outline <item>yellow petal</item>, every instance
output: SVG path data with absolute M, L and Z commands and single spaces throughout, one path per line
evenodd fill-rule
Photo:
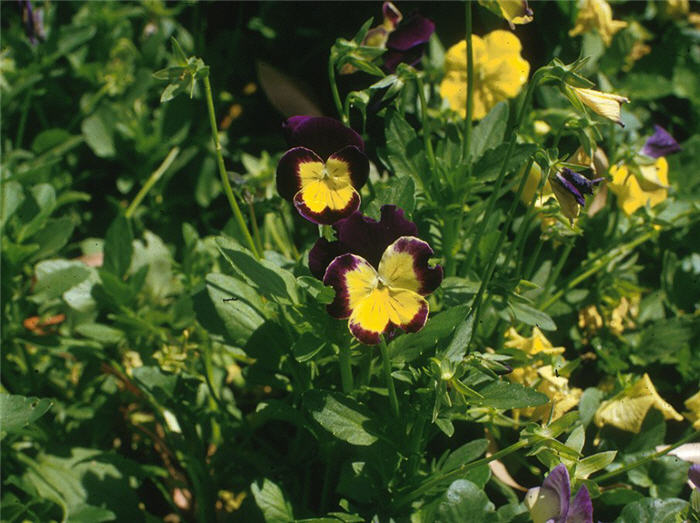
M 690 410 L 684 413 L 689 420 L 693 423 L 693 428 L 700 431 L 700 391 L 684 401 L 684 406 Z
M 649 409 L 653 407 L 660 411 L 666 419 L 683 420 L 682 416 L 669 404 L 660 397 L 646 372 L 635 384 L 623 391 L 613 398 L 601 403 L 594 417 L 594 421 L 597 426 L 611 425 L 622 430 L 638 433 Z
M 510 340 L 505 342 L 503 346 L 510 348 L 516 348 L 531 355 L 539 353 L 548 354 L 560 354 L 565 352 L 565 347 L 553 347 L 551 343 L 543 334 L 538 327 L 534 327 L 532 333 L 531 337 L 527 338 L 519 335 L 512 326 L 504 335 Z
M 621 104 L 630 101 L 625 97 L 590 89 L 573 87 L 573 89 L 576 95 L 583 104 L 587 106 L 595 113 L 622 125 L 620 114 Z
M 668 182 L 668 165 L 665 159 L 661 156 L 653 166 L 643 166 L 642 169 L 647 168 L 647 175 L 663 185 L 662 187 L 644 177 L 640 182 L 635 176 L 630 174 L 626 166 L 612 166 L 609 171 L 613 178 L 609 186 L 612 192 L 617 196 L 618 204 L 628 216 L 633 214 L 636 210 L 648 203 L 651 208 L 667 199 L 668 192 L 665 187 Z M 649 172 L 649 168 L 654 170 Z
M 601 37 L 606 46 L 609 46 L 615 33 L 628 25 L 623 21 L 613 20 L 611 6 L 604 0 L 583 0 L 579 2 L 579 9 L 575 23 L 575 27 L 569 32 L 569 36 L 575 36 L 595 29 Z

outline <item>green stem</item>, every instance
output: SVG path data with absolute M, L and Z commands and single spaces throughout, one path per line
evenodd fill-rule
M 181 150 L 177 146 L 172 148 L 161 164 L 150 176 L 127 209 L 125 213 L 126 218 L 130 218 L 136 209 L 149 191 L 168 169 Z
M 500 459 L 521 449 L 529 444 L 529 440 L 521 440 L 487 457 L 468 463 L 462 465 L 458 468 L 445 474 L 438 476 L 434 476 L 424 482 L 416 488 L 407 493 L 396 500 L 395 507 L 399 508 L 415 500 L 420 498 L 426 493 L 440 485 L 447 482 L 464 476 L 466 472 L 477 467 L 485 465 L 492 461 Z
M 252 201 L 248 201 L 249 218 L 253 232 L 253 237 L 259 253 L 263 253 L 264 249 L 256 219 L 255 210 L 254 205 Z
M 538 70 L 530 81 L 516 120 L 513 127 L 508 147 L 503 160 L 499 174 L 494 187 L 489 196 L 484 214 L 484 220 L 487 220 L 491 215 L 497 198 L 506 175 L 508 162 L 512 154 L 516 141 L 517 134 L 536 86 L 538 85 L 540 77 L 540 70 Z M 478 228 L 465 262 L 464 273 L 468 274 L 474 259 L 478 246 L 486 228 L 486 226 Z M 473 223 L 477 223 L 476 219 Z
M 474 69 L 473 56 L 472 33 L 472 21 L 471 0 L 465 1 L 465 19 L 466 31 L 465 35 L 466 43 L 467 84 L 466 108 L 466 112 L 464 124 L 464 142 L 463 157 L 467 164 L 467 181 L 471 174 L 470 147 L 473 118 L 473 105 Z
M 223 185 L 225 194 L 227 198 L 235 219 L 241 232 L 244 236 L 249 248 L 256 258 L 260 259 L 260 254 L 257 249 L 242 214 L 231 187 L 228 175 L 225 166 L 222 154 L 222 149 L 219 138 L 215 112 L 214 108 L 212 90 L 208 74 L 204 79 L 205 94 L 210 123 L 212 136 L 214 142 L 220 177 Z
M 422 131 L 425 150 L 431 170 L 432 178 L 436 173 L 436 161 L 432 143 L 430 139 L 430 132 L 428 116 L 428 108 L 427 101 L 425 96 L 423 79 L 419 76 L 416 77 L 417 88 L 421 105 Z
M 676 443 L 662 450 L 645 457 L 633 463 L 628 464 L 593 479 L 598 484 L 602 481 L 604 481 L 642 465 L 659 458 L 667 454 L 687 442 L 700 437 L 700 431 L 696 431 L 683 438 Z
M 557 301 L 567 292 L 583 281 L 595 274 L 611 261 L 615 258 L 643 243 L 653 237 L 657 231 L 650 231 L 645 234 L 595 259 L 590 263 L 591 267 L 585 270 L 580 274 L 572 279 L 559 290 L 551 296 L 551 298 L 541 305 L 540 310 L 544 311 Z
M 564 265 L 570 254 L 575 242 L 575 237 L 569 239 L 563 250 L 562 254 L 559 257 L 557 264 L 549 274 L 542 288 L 541 298 L 543 298 L 549 295 L 549 290 L 551 286 L 557 279 L 562 270 Z
M 383 371 L 388 391 L 391 410 L 395 417 L 399 418 L 399 407 L 397 395 L 391 374 L 391 363 L 386 342 L 383 336 L 381 336 L 379 345 L 382 359 L 383 361 Z
M 353 378 L 351 366 L 350 349 L 347 345 L 339 346 L 339 362 L 341 377 L 342 389 L 345 394 L 350 394 L 354 388 Z
M 335 63 L 331 54 L 328 63 L 328 70 L 329 82 L 331 89 L 332 95 L 337 111 L 343 122 L 346 126 L 349 125 L 349 121 L 343 109 L 343 105 L 341 101 L 336 81 L 335 70 Z

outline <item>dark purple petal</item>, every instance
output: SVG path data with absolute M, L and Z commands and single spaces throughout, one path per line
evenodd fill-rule
M 366 155 L 354 145 L 350 145 L 343 148 L 332 154 L 328 157 L 327 164 L 335 160 L 346 163 L 349 171 L 350 177 L 353 187 L 358 190 L 366 183 L 369 173 L 369 161 Z
M 584 206 L 585 204 L 585 200 L 583 196 L 579 191 L 577 187 L 570 181 L 559 173 L 556 173 L 555 177 L 555 181 L 572 196 L 574 197 L 576 201 L 579 205 Z
M 355 322 L 349 321 L 349 329 L 353 336 L 357 339 L 362 343 L 366 345 L 376 345 L 380 343 L 381 339 L 381 333 L 368 330 L 362 327 L 359 323 Z M 387 330 L 392 328 L 392 324 L 388 324 Z
M 581 194 L 593 194 L 593 188 L 603 181 L 603 178 L 599 178 L 591 180 L 580 174 L 568 168 L 564 168 L 561 173 L 564 178 L 574 185 Z
M 314 211 L 304 199 L 304 195 L 301 189 L 293 198 L 294 205 L 298 212 L 305 218 L 313 223 L 321 225 L 331 225 L 340 220 L 356 212 L 359 208 L 361 200 L 358 192 L 354 189 L 352 194 L 343 207 L 335 208 L 328 206 L 319 211 Z
M 406 51 L 401 51 L 388 49 L 383 56 L 384 58 L 384 67 L 387 72 L 394 73 L 400 63 L 405 63 L 412 66 L 416 66 L 420 61 L 423 55 L 425 44 L 414 47 Z
M 657 158 L 675 153 L 681 150 L 681 146 L 676 141 L 665 129 L 658 125 L 654 125 L 655 132 L 652 136 L 648 138 L 642 149 L 642 153 L 653 158 Z
M 593 509 L 591 499 L 587 488 L 584 484 L 577 493 L 569 509 L 565 522 L 568 523 L 592 523 L 593 519 Z
M 430 268 L 429 261 L 434 252 L 426 242 L 412 236 L 402 236 L 390 245 L 385 251 L 379 265 L 379 274 L 388 286 L 411 290 L 423 296 L 430 294 L 435 291 L 442 281 L 443 277 L 443 268 L 439 265 Z
M 418 45 L 427 43 L 435 28 L 434 22 L 418 14 L 414 14 L 409 19 L 405 20 L 391 33 L 387 42 L 387 48 L 400 51 L 406 51 Z
M 276 180 L 277 190 L 281 197 L 291 201 L 295 195 L 301 188 L 300 169 L 303 163 L 313 162 L 317 162 L 323 165 L 323 161 L 312 151 L 303 147 L 297 147 L 287 151 L 280 160 L 277 167 Z
M 557 495 L 559 502 L 559 516 L 563 522 L 564 521 L 565 515 L 568 514 L 569 508 L 569 500 L 571 492 L 569 474 L 565 464 L 560 464 L 553 469 L 545 479 L 542 485 L 542 489 L 548 490 Z
M 364 143 L 359 134 L 336 119 L 326 117 L 292 116 L 283 123 L 283 130 L 289 145 L 293 147 L 300 146 L 305 147 L 313 151 L 325 160 L 332 154 L 349 145 L 355 145 L 360 151 L 364 151 Z
M 700 464 L 694 464 L 689 468 L 688 473 L 688 477 L 690 481 L 694 484 L 695 488 L 700 490 Z
M 327 267 L 336 257 L 350 252 L 348 248 L 338 241 L 329 241 L 325 238 L 321 237 L 316 242 L 310 251 L 308 256 L 309 268 L 313 276 L 321 280 L 323 279 Z
M 346 277 L 350 272 L 362 270 L 364 265 L 368 265 L 366 261 L 360 257 L 350 254 L 345 254 L 335 258 L 326 270 L 323 280 L 324 284 L 333 287 L 336 293 L 333 302 L 327 306 L 328 313 L 333 317 L 339 319 L 346 319 L 351 315 L 353 304 L 350 303 L 350 297 L 347 285 Z

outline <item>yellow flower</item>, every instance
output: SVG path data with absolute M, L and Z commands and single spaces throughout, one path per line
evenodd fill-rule
M 621 103 L 630 102 L 628 98 L 591 89 L 573 87 L 572 89 L 577 97 L 582 103 L 590 108 L 593 112 L 610 120 L 624 127 L 620 117 Z
M 689 420 L 693 423 L 693 428 L 700 431 L 700 391 L 695 394 L 686 400 L 685 399 L 684 405 L 690 410 L 684 413 Z
M 565 347 L 554 347 L 548 339 L 543 334 L 538 327 L 533 327 L 532 335 L 528 338 L 519 335 L 512 326 L 505 335 L 509 340 L 504 345 L 505 347 L 518 349 L 530 355 L 541 353 L 547 355 L 553 355 L 565 353 Z
M 473 118 L 478 119 L 484 118 L 491 108 L 499 102 L 516 96 L 527 79 L 531 65 L 520 56 L 521 44 L 517 37 L 508 31 L 497 30 L 488 34 L 483 38 L 472 36 L 474 63 Z M 446 72 L 440 86 L 440 95 L 448 101 L 450 107 L 464 117 L 466 112 L 467 71 L 466 64 L 466 41 L 461 41 L 450 48 L 446 55 Z
M 513 30 L 515 24 L 527 24 L 533 20 L 533 14 L 531 9 L 529 8 L 527 0 L 479 0 L 479 4 L 505 19 Z
M 611 311 L 608 326 L 611 332 L 617 335 L 622 334 L 626 328 L 631 328 L 635 326 L 633 319 L 638 315 L 640 297 L 638 294 L 633 296 L 628 300 L 626 297 L 622 297 L 619 304 Z
M 570 388 L 568 382 L 568 378 L 562 376 L 556 375 L 551 364 L 538 369 L 538 374 L 541 380 L 536 390 L 546 395 L 551 400 L 547 404 L 536 407 L 531 415 L 532 419 L 549 420 L 553 421 L 561 417 L 567 412 L 578 405 L 582 394 L 582 390 L 576 387 Z
M 603 326 L 603 320 L 598 311 L 595 305 L 590 305 L 580 311 L 578 315 L 578 325 L 580 329 L 591 335 L 595 335 Z
M 681 18 L 689 14 L 689 0 L 666 0 L 665 5 L 664 11 L 665 15 L 671 18 Z
M 611 425 L 622 430 L 638 433 L 641 428 L 644 419 L 649 409 L 653 407 L 660 411 L 666 419 L 674 419 L 681 422 L 683 417 L 669 404 L 660 397 L 646 372 L 641 379 L 612 398 L 601 403 L 594 417 L 594 421 L 597 426 Z
M 611 6 L 604 0 L 581 0 L 579 3 L 579 9 L 574 28 L 569 31 L 569 36 L 574 36 L 588 32 L 595 28 L 601 37 L 605 45 L 609 46 L 615 33 L 627 26 L 626 22 L 617 20 L 613 20 Z
M 619 205 L 629 217 L 638 209 L 645 206 L 648 202 L 651 208 L 666 200 L 668 193 L 668 164 L 665 157 L 659 157 L 654 164 L 640 167 L 641 178 L 634 177 L 625 165 L 614 166 L 609 170 L 613 180 L 609 185 L 612 192 L 616 194 Z
M 533 125 L 535 134 L 540 135 L 538 136 L 543 136 L 551 132 L 551 127 L 546 121 L 540 120 L 535 120 Z

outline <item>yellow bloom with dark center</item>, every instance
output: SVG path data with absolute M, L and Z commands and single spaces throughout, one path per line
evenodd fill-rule
M 621 119 L 621 107 L 622 103 L 628 103 L 629 99 L 625 97 L 591 89 L 572 87 L 573 91 L 577 98 L 585 105 L 590 108 L 593 112 L 618 124 L 624 126 Z
M 648 412 L 652 407 L 660 411 L 665 419 L 673 419 L 680 422 L 684 418 L 658 394 L 649 376 L 645 373 L 643 377 L 611 399 L 601 403 L 594 417 L 594 421 L 597 426 L 611 425 L 622 430 L 638 433 Z
M 659 157 L 653 165 L 640 166 L 640 178 L 629 172 L 627 165 L 613 166 L 609 169 L 613 179 L 609 185 L 610 189 L 617 197 L 618 204 L 628 216 L 632 215 L 636 210 L 648 204 L 653 207 L 664 201 L 668 195 L 668 164 L 665 157 Z
M 382 256 L 377 270 L 367 259 L 353 254 L 344 254 L 335 258 L 326 269 L 323 282 L 336 290 L 335 300 L 327 308 L 330 315 L 339 319 L 349 319 L 348 325 L 352 335 L 364 344 L 371 345 L 379 343 L 382 335 L 397 327 L 407 332 L 418 332 L 427 320 L 429 309 L 428 302 L 424 297 L 434 291 L 442 281 L 443 272 L 441 266 L 429 267 L 428 262 L 433 252 L 427 243 L 415 237 L 402 236 L 387 247 Z
M 491 108 L 499 102 L 516 96 L 528 77 L 530 65 L 520 54 L 522 47 L 517 37 L 508 31 L 496 30 L 483 37 L 472 36 L 474 68 L 473 119 L 483 119 Z M 467 86 L 466 42 L 464 40 L 450 47 L 446 55 L 445 68 L 445 76 L 440 85 L 440 95 L 448 101 L 449 106 L 463 117 L 466 117 Z
M 581 0 L 579 3 L 579 9 L 574 28 L 570 30 L 569 35 L 574 36 L 586 33 L 592 30 L 596 30 L 601 37 L 605 45 L 609 46 L 615 33 L 627 26 L 627 22 L 617 20 L 613 20 L 611 6 L 604 0 Z

